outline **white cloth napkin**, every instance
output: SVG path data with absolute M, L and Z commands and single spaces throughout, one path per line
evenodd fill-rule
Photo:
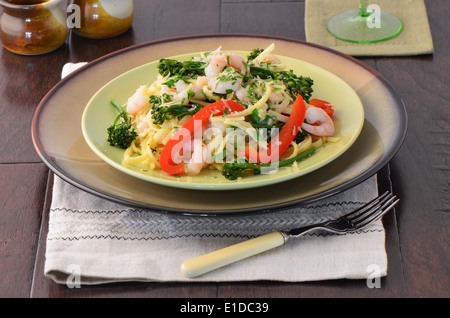
M 378 196 L 376 176 L 345 192 L 305 206 L 288 208 L 282 211 L 260 214 L 217 217 L 187 216 L 139 210 L 117 204 L 84 192 L 55 176 L 46 249 L 45 275 L 60 284 L 98 284 L 125 281 L 236 281 L 271 280 L 293 282 L 347 278 L 352 279 L 365 279 L 385 276 L 387 272 L 387 258 L 385 250 L 385 232 L 380 220 L 362 231 L 345 235 L 334 235 L 327 233 L 312 233 L 303 237 L 291 240 L 283 246 L 193 279 L 185 278 L 180 271 L 180 266 L 185 260 L 279 229 L 287 229 L 314 223 L 345 214 Z M 65 68 L 76 68 L 77 64 Z

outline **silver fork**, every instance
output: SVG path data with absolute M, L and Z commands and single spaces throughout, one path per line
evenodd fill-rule
M 196 277 L 211 271 L 271 249 L 281 246 L 287 243 L 290 238 L 295 237 L 299 237 L 312 231 L 323 230 L 338 234 L 343 234 L 360 230 L 366 227 L 379 219 L 396 205 L 400 201 L 395 196 L 388 192 L 386 192 L 359 208 L 337 219 L 286 231 L 277 231 L 233 245 L 186 261 L 181 266 L 181 271 L 185 277 Z

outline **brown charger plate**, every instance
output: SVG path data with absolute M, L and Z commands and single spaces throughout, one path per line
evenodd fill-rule
M 45 164 L 58 176 L 80 189 L 112 201 L 133 207 L 161 212 L 173 212 L 187 214 L 221 215 L 231 213 L 261 212 L 314 201 L 347 190 L 375 174 L 396 154 L 404 139 L 407 128 L 407 115 L 402 100 L 388 82 L 379 74 L 354 58 L 324 47 L 296 40 L 248 35 L 210 35 L 169 39 L 133 46 L 102 57 L 73 72 L 56 85 L 42 100 L 37 109 L 32 122 L 32 139 L 37 152 Z M 277 184 L 258 188 L 222 191 L 207 191 L 172 188 L 138 179 L 121 172 L 104 162 L 87 145 L 81 132 L 81 116 L 88 101 L 101 87 L 117 76 L 131 69 L 152 61 L 189 52 L 210 51 L 220 46 L 227 50 L 244 51 L 266 47 L 271 43 L 275 43 L 277 54 L 298 59 L 319 66 L 340 77 L 356 91 L 364 106 L 365 118 L 363 129 L 355 143 L 340 157 L 318 170 L 298 178 Z

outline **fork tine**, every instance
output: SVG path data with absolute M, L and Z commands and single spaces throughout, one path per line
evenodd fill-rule
M 359 229 L 360 229 L 378 220 L 386 213 L 392 209 L 399 201 L 400 200 L 395 197 L 397 196 L 394 196 L 388 200 L 382 205 L 371 213 L 367 215 L 363 218 L 358 220 L 354 223 L 354 226 Z
M 367 215 L 369 215 L 374 211 L 380 208 L 386 201 L 390 200 L 393 196 L 390 192 L 385 192 L 384 194 L 374 199 L 367 204 L 360 208 L 359 208 L 357 213 L 353 213 L 349 215 L 347 215 L 347 219 L 351 221 L 352 222 L 356 222 L 362 219 Z
M 382 200 L 389 194 L 390 194 L 387 190 L 386 192 L 370 201 L 361 207 L 353 211 L 346 215 L 345 216 L 346 218 L 351 220 L 356 217 L 357 217 L 369 209 L 370 209 L 375 205 L 381 200 Z

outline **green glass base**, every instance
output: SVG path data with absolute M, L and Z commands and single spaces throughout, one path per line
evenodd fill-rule
M 349 10 L 337 14 L 330 18 L 327 23 L 327 29 L 332 35 L 341 40 L 358 43 L 372 43 L 387 40 L 394 37 L 399 34 L 402 28 L 402 24 L 400 20 L 394 16 L 381 11 L 379 24 L 375 25 L 372 16 L 364 17 L 359 14 L 359 10 Z

